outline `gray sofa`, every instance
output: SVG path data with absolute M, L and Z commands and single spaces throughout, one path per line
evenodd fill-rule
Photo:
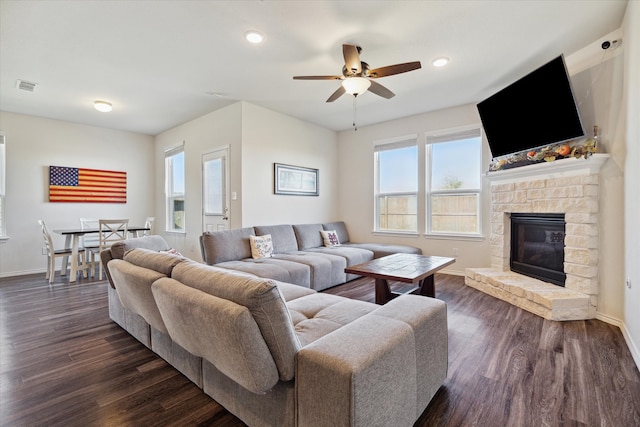
M 122 242 L 121 247 L 102 252 L 112 285 L 108 288 L 110 314 L 115 321 L 175 367 L 215 400 L 250 426 L 412 426 L 446 378 L 448 364 L 446 306 L 443 301 L 414 295 L 402 296 L 383 306 L 322 293 L 299 286 L 203 264 L 174 255 L 158 252 L 156 248 L 167 249 L 160 240 L 145 238 Z
M 238 229 L 204 233 L 200 238 L 202 257 L 206 264 L 249 273 L 262 277 L 295 284 L 319 291 L 341 284 L 358 277 L 344 272 L 344 268 L 396 253 L 405 253 L 422 254 L 421 249 L 409 246 L 374 243 L 351 243 L 345 222 L 333 222 L 322 224 L 310 224 L 259 226 Z M 273 257 L 253 259 L 249 239 L 251 235 L 256 236 L 271 235 L 273 242 Z M 325 248 L 320 231 L 336 230 L 341 245 Z

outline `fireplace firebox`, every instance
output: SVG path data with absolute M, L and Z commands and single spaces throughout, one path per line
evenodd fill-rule
M 512 271 L 532 277 L 561 286 L 565 286 L 566 275 L 564 271 L 564 258 L 565 218 L 564 214 L 511 213 L 511 244 L 510 267 Z

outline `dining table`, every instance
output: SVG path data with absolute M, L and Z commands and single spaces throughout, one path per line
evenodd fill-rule
M 84 228 L 56 229 L 52 230 L 56 233 L 65 236 L 65 248 L 71 248 L 72 250 L 69 282 L 75 282 L 76 280 L 77 273 L 80 268 L 78 264 L 79 245 L 80 237 L 89 234 L 95 234 L 100 232 L 100 228 Z M 140 237 L 140 233 L 151 229 L 146 226 L 128 226 L 127 228 L 128 232 L 133 234 L 136 237 Z M 68 261 L 67 257 L 63 257 L 63 265 L 67 265 Z

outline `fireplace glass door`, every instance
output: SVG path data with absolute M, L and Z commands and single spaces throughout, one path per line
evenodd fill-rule
M 564 253 L 565 223 L 564 214 L 513 214 L 511 216 L 511 247 L 510 266 L 512 271 L 516 272 L 561 286 L 565 285 L 566 274 L 564 272 Z

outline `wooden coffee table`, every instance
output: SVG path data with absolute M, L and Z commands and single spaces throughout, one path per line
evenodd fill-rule
M 455 258 L 398 253 L 346 268 L 344 272 L 375 278 L 375 303 L 383 304 L 398 296 L 418 290 L 418 294 L 431 297 L 435 297 L 434 273 L 443 268 L 455 262 Z M 412 288 L 403 292 L 390 291 L 389 281 L 397 281 L 417 285 Z

